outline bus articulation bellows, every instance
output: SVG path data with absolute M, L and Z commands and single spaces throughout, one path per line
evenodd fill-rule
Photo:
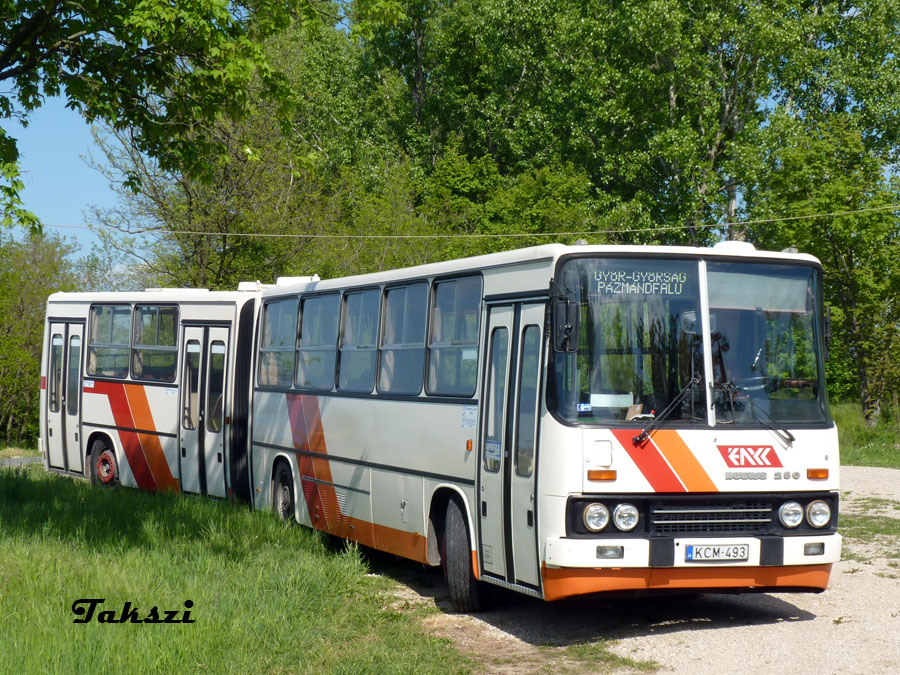
M 462 612 L 479 610 L 485 583 L 550 600 L 596 592 L 674 590 L 716 592 L 824 590 L 842 545 L 837 529 L 839 461 L 836 429 L 828 411 L 824 379 L 825 332 L 821 266 L 812 256 L 761 251 L 731 241 L 713 248 L 550 245 L 343 279 L 290 278 L 269 286 L 242 283 L 239 291 L 159 290 L 136 293 L 54 293 L 48 301 L 41 383 L 41 449 L 47 469 L 86 477 L 97 484 L 194 493 L 241 501 L 340 537 L 444 569 L 453 606 Z

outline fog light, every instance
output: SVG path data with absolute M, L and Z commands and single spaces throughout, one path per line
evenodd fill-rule
M 598 559 L 624 559 L 624 546 L 601 545 L 597 546 L 596 553 Z
M 818 542 L 814 543 L 808 543 L 804 545 L 804 555 L 808 556 L 823 555 L 825 550 L 824 542 Z

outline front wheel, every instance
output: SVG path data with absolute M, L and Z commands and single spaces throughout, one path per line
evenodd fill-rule
M 452 606 L 457 612 L 478 612 L 483 608 L 483 593 L 482 584 L 475 579 L 473 568 L 473 560 L 468 528 L 463 511 L 455 497 L 449 501 L 446 512 L 442 551 L 442 561 Z
M 92 445 L 87 464 L 90 481 L 94 486 L 103 487 L 112 487 L 119 483 L 119 476 L 115 454 L 111 446 L 104 439 L 98 439 Z
M 283 463 L 279 463 L 274 473 L 272 485 L 273 499 L 273 506 L 276 513 L 280 519 L 286 521 L 293 520 L 295 516 L 295 505 L 293 487 L 293 480 L 291 472 L 287 465 Z

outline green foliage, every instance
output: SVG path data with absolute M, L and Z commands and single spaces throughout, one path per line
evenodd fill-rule
M 334 4 L 335 17 L 306 18 L 256 46 L 289 95 L 271 98 L 272 81 L 258 70 L 240 96 L 256 105 L 251 116 L 203 122 L 204 142 L 193 148 L 212 181 L 200 182 L 179 163 L 146 164 L 144 142 L 112 129 L 125 144 L 124 159 L 112 163 L 121 186 L 145 185 L 143 196 L 99 220 L 134 237 L 117 241 L 122 250 L 143 250 L 156 284 L 228 288 L 239 280 L 308 273 L 349 274 L 558 240 L 587 239 L 590 243 L 711 244 L 723 237 L 746 238 L 764 248 L 797 247 L 822 259 L 833 324 L 832 357 L 827 366 L 833 400 L 861 400 L 871 421 L 889 408 L 900 408 L 900 309 L 898 305 L 897 212 L 877 209 L 900 202 L 894 172 L 900 157 L 900 71 L 896 66 L 900 0 L 777 2 L 625 0 L 554 4 L 546 0 L 366 1 Z M 858 215 L 807 217 L 861 210 Z
M 867 423 L 857 403 L 844 403 L 832 406 L 832 413 L 839 432 L 841 463 L 845 465 L 886 467 L 900 469 L 900 434 L 896 420 L 884 415 L 875 426 Z
M 293 17 L 315 14 L 314 6 L 305 0 L 241 0 L 237 2 L 206 0 L 172 3 L 167 0 L 104 0 L 44 2 L 40 0 L 5 0 L 0 3 L 0 81 L 5 85 L 0 96 L 0 121 L 15 116 L 27 124 L 27 114 L 40 106 L 45 96 L 65 95 L 68 107 L 80 111 L 89 122 L 101 119 L 119 131 L 129 129 L 133 143 L 144 153 L 156 157 L 165 169 L 178 168 L 207 177 L 223 152 L 218 140 L 204 133 L 207 124 L 221 118 L 244 118 L 251 108 L 250 82 L 277 101 L 288 96 L 283 79 L 267 62 L 262 41 L 289 26 Z M 21 189 L 15 170 L 19 155 L 14 140 L 0 132 L 0 165 L 2 169 L 4 221 L 34 223 L 23 211 L 18 196 Z M 130 183 L 135 187 L 139 177 L 132 176 Z
M 425 635 L 413 616 L 391 607 L 390 583 L 369 573 L 358 548 L 330 551 L 315 531 L 284 525 L 270 514 L 236 507 L 226 503 L 123 489 L 104 491 L 33 468 L 26 470 L 0 469 L 0 603 L 5 621 L 0 622 L 0 669 L 4 672 L 169 672 L 202 670 L 212 672 L 456 672 L 467 665 L 446 641 Z M 104 598 L 102 609 L 121 613 L 125 601 L 138 608 L 141 619 L 154 607 L 183 612 L 185 600 L 192 600 L 191 624 L 158 625 L 132 624 L 73 624 L 72 603 L 81 598 Z
M 31 235 L 18 240 L 7 235 L 0 237 L 0 343 L 0 443 L 34 442 L 38 434 L 38 405 L 41 355 L 46 301 L 48 295 L 56 291 L 73 289 L 75 280 L 67 256 L 73 252 L 73 247 L 62 239 L 51 235 Z
M 900 225 L 893 210 L 877 210 L 843 216 L 777 222 L 760 226 L 755 236 L 774 247 L 795 246 L 818 257 L 826 265 L 825 294 L 830 307 L 833 334 L 840 337 L 832 356 L 831 372 L 843 376 L 836 381 L 838 398 L 847 398 L 846 381 L 848 371 L 857 374 L 855 397 L 862 402 L 868 419 L 877 419 L 882 408 L 897 403 L 895 393 L 900 382 L 900 363 L 894 355 L 900 343 L 900 302 L 900 267 L 897 263 L 896 247 L 900 240 Z M 866 147 L 862 133 L 855 127 L 856 120 L 845 114 L 836 114 L 808 129 L 802 121 L 785 116 L 776 117 L 769 133 L 774 137 L 766 183 L 749 196 L 754 211 L 762 218 L 808 216 L 838 212 L 878 209 L 900 203 L 900 182 L 883 174 L 883 164 Z

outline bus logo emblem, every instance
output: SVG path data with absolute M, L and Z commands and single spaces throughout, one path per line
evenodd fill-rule
M 762 467 L 783 467 L 773 447 L 769 445 L 765 446 L 741 446 L 719 445 L 717 447 L 728 467 L 733 468 Z

